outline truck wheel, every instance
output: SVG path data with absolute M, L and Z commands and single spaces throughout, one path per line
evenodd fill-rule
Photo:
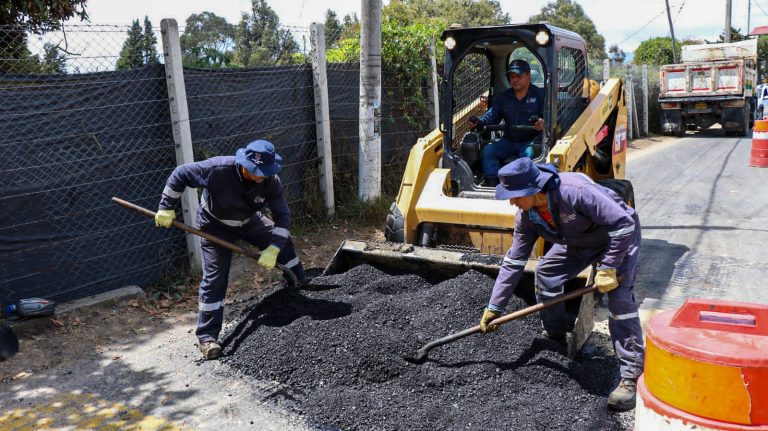
M 617 193 L 627 205 L 634 208 L 635 206 L 635 200 L 633 186 L 629 180 L 617 179 L 606 179 L 595 181 L 600 185 L 610 189 Z
M 748 134 L 750 126 L 751 109 L 749 107 L 751 106 L 747 103 L 745 103 L 744 114 L 743 128 L 737 132 L 738 136 L 744 137 Z
M 405 243 L 404 226 L 404 217 L 394 201 L 390 207 L 390 211 L 386 219 L 386 225 L 384 230 L 385 238 L 387 241 L 399 243 Z

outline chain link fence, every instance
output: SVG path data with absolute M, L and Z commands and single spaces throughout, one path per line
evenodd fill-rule
M 121 26 L 68 26 L 40 35 L 13 26 L 0 27 L 0 159 L 4 170 L 0 178 L 0 302 L 40 295 L 60 301 L 102 292 L 130 284 L 147 285 L 178 267 L 186 253 L 182 234 L 159 231 L 148 221 L 117 207 L 110 202 L 111 196 L 118 196 L 148 207 L 155 207 L 166 178 L 175 165 L 174 145 L 171 130 L 164 70 L 157 56 L 142 62 L 141 67 L 116 71 L 129 27 Z M 149 30 L 158 38 L 159 32 Z

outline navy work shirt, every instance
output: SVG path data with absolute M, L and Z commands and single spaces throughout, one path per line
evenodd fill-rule
M 508 126 L 519 125 L 532 125 L 529 118 L 534 115 L 543 118 L 544 102 L 544 93 L 543 89 L 531 84 L 528 89 L 526 95 L 522 100 L 518 100 L 512 88 L 506 90 L 494 98 L 491 108 L 479 118 L 478 125 L 495 125 L 500 123 L 503 118 L 506 126 L 504 133 L 504 137 L 513 142 L 528 142 L 534 139 L 540 131 L 532 130 L 513 130 Z

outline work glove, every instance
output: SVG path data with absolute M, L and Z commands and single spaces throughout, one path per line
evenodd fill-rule
M 171 209 L 159 209 L 155 215 L 155 226 L 160 227 L 168 228 L 172 226 L 172 222 L 175 218 L 175 211 Z
M 269 245 L 266 249 L 262 250 L 258 262 L 258 264 L 266 269 L 273 269 L 276 264 L 277 257 L 280 251 L 278 247 L 274 245 Z
M 609 268 L 605 267 L 597 270 L 595 278 L 595 284 L 598 290 L 602 293 L 607 293 L 612 290 L 616 288 L 619 284 L 615 268 Z
M 488 309 L 490 308 L 485 308 L 480 322 L 480 327 L 483 334 L 496 331 L 498 329 L 498 325 L 488 325 L 491 321 L 501 316 L 501 313 Z

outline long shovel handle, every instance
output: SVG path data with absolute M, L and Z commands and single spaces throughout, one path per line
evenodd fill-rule
M 231 250 L 239 254 L 258 260 L 260 255 L 240 247 L 227 241 L 221 239 L 213 235 L 192 227 L 176 220 L 172 220 L 172 226 L 184 231 L 206 239 L 218 245 Z M 154 218 L 156 214 L 155 212 L 140 206 L 116 197 L 112 197 L 112 201 L 118 205 L 135 211 L 150 218 Z M 283 265 L 278 263 L 276 267 L 289 277 L 294 284 L 294 286 L 298 286 L 299 284 L 295 274 Z
M 534 313 L 572 299 L 579 297 L 597 290 L 596 285 L 590 285 L 536 304 L 528 307 L 497 318 L 490 322 L 489 325 L 500 325 Z M 430 342 L 418 350 L 413 362 L 419 363 L 423 361 L 430 350 L 442 345 L 450 343 L 481 331 L 480 325 L 475 326 Z

